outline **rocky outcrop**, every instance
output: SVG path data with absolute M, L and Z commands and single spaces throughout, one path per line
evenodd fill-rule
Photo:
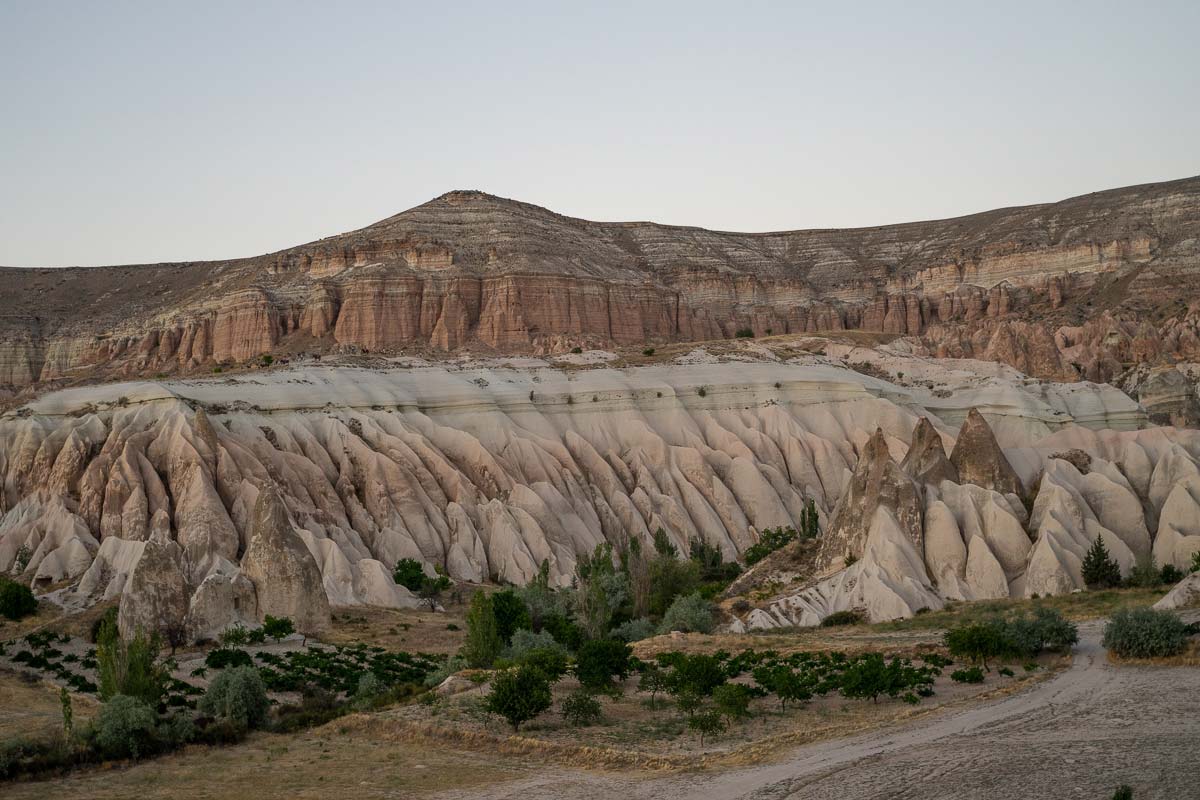
M 939 485 L 944 481 L 959 482 L 959 473 L 954 464 L 947 458 L 942 437 L 927 417 L 922 417 L 915 428 L 908 450 L 900 465 L 900 469 L 921 485 Z
M 250 525 L 250 543 L 241 564 L 242 574 L 254 585 L 259 619 L 268 615 L 291 618 L 299 630 L 308 633 L 327 629 L 330 623 L 330 606 L 322 583 L 321 572 L 308 549 L 292 527 L 287 510 L 275 489 L 267 488 L 260 492 L 254 507 Z
M 152 521 L 152 532 L 121 596 L 118 618 L 118 626 L 122 636 L 131 637 L 138 631 L 170 637 L 185 631 L 185 623 L 189 607 L 188 578 L 183 563 L 183 551 L 171 536 L 169 519 L 165 511 L 159 509 Z
M 208 372 L 217 365 L 309 354 L 490 348 L 503 352 L 563 352 L 578 344 L 643 346 L 647 342 L 729 338 L 747 328 L 756 335 L 858 330 L 919 338 L 936 355 L 997 360 L 1043 380 L 1114 380 L 1128 364 L 1169 358 L 1200 359 L 1200 300 L 1193 295 L 1200 268 L 1200 178 L 1096 193 L 1052 204 L 996 211 L 957 219 L 865 229 L 739 234 L 639 223 L 593 223 L 478 192 L 455 191 L 366 228 L 257 258 L 220 262 L 61 270 L 2 270 L 0 307 L 18 310 L 0 319 L 0 387 L 22 387 L 50 381 Z
M 972 408 L 961 428 L 949 460 L 959 474 L 961 482 L 977 485 L 1004 494 L 1013 494 L 1022 499 L 1026 494 L 1024 486 L 999 445 L 990 426 L 978 409 Z

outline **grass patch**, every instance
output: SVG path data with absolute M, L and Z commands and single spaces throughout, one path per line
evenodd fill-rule
M 951 603 L 943 610 L 925 613 L 906 619 L 872 625 L 874 631 L 911 631 L 940 629 L 983 621 L 993 616 L 1026 611 L 1040 605 L 1059 611 L 1067 619 L 1078 621 L 1107 617 L 1122 608 L 1152 605 L 1168 591 L 1169 587 L 1157 588 L 1136 588 L 1089 591 L 1031 599 L 1006 599 L 965 603 Z

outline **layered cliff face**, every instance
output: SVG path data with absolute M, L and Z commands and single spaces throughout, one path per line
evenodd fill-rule
M 752 613 L 745 624 L 811 623 L 840 608 L 863 605 L 879 617 L 903 615 L 946 599 L 1070 591 L 1079 585 L 1078 560 L 1098 535 L 1127 567 L 1143 553 L 1183 567 L 1200 544 L 1200 432 L 1146 427 L 1146 412 L 1112 386 L 1034 382 L 1009 367 L 974 361 L 947 362 L 880 347 L 870 371 L 863 350 L 832 347 L 808 356 L 746 342 L 722 356 L 697 352 L 641 368 L 563 368 L 546 361 L 370 369 L 336 366 L 279 369 L 231 377 L 108 384 L 53 392 L 0 416 L 0 572 L 10 570 L 22 548 L 29 554 L 25 577 L 56 602 L 73 609 L 120 595 L 122 627 L 179 626 L 200 639 L 228 625 L 282 612 L 320 630 L 332 605 L 414 606 L 417 600 L 391 580 L 390 566 L 411 557 L 458 580 L 525 583 L 548 561 L 552 582 L 569 585 L 578 557 L 606 541 L 620 547 L 664 529 L 682 552 L 701 539 L 734 559 L 767 528 L 793 525 L 811 497 L 823 521 L 822 559 L 813 586 Z M 1036 493 L 1031 511 L 1020 498 Z M 1062 454 L 1084 450 L 1089 461 Z
M 477 192 L 454 192 L 358 231 L 262 257 L 224 262 L 85 269 L 0 270 L 0 386 L 13 390 L 39 383 L 204 372 L 271 354 L 482 350 L 535 353 L 563 352 L 577 345 L 625 345 L 727 338 L 746 328 L 757 335 L 852 330 L 916 337 L 934 355 L 995 360 L 1048 380 L 1114 380 L 1134 364 L 1175 359 L 1200 361 L 1200 307 L 1195 294 L 1200 264 L 1200 178 L 1091 194 L 1054 204 L 1008 209 L 954 219 L 867 229 L 740 234 L 639 223 L 593 223 Z

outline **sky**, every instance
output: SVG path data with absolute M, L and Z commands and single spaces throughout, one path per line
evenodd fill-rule
M 864 226 L 953 216 L 1005 206 L 1051 201 L 1102 189 L 1200 175 L 1200 2 L 821 2 L 540 3 L 268 2 L 0 2 L 0 264 L 19 266 L 92 265 L 229 258 L 262 254 L 369 224 L 453 189 L 479 189 L 592 220 L 643 220 L 745 231 Z

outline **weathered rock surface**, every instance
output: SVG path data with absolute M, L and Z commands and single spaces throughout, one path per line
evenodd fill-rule
M 1023 498 L 1026 489 L 1000 447 L 992 430 L 978 409 L 972 407 L 960 431 L 950 457 L 950 462 L 957 471 L 961 482 L 975 484 L 1005 494 L 1012 494 Z
M 277 492 L 272 487 L 260 491 L 254 506 L 250 527 L 250 542 L 241 564 L 242 573 L 254 586 L 260 620 L 267 615 L 292 619 L 300 631 L 307 633 L 327 629 L 330 623 L 330 608 L 320 571 L 311 553 L 292 527 L 287 510 Z
M 130 637 L 138 630 L 148 633 L 160 633 L 175 630 L 184 631 L 189 608 L 188 578 L 183 563 L 183 551 L 171 535 L 169 519 L 165 511 L 160 509 L 151 520 L 152 532 L 121 596 L 118 618 L 118 626 L 123 637 Z

